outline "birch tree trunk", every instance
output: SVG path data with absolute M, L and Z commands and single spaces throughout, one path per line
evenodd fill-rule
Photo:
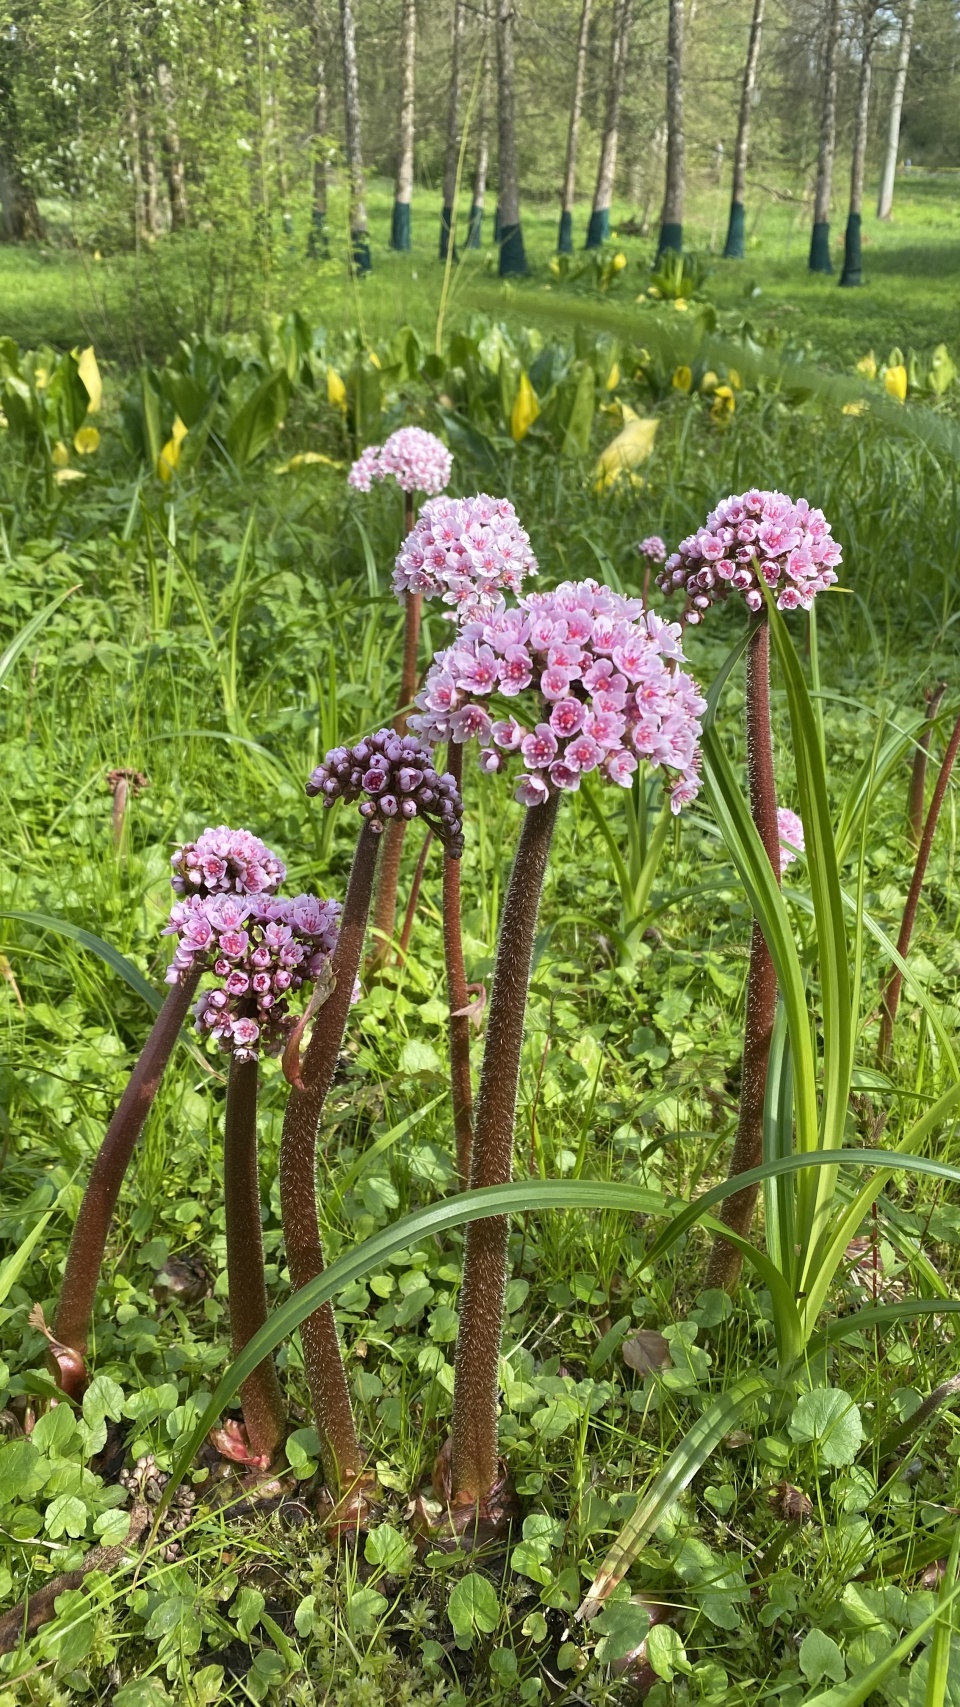
M 665 191 L 658 247 L 658 257 L 666 251 L 682 252 L 685 179 L 685 156 L 683 94 L 683 56 L 684 0 L 669 0 L 668 44 L 667 48 L 666 167 Z
M 146 227 L 146 216 L 140 148 L 140 120 L 133 77 L 129 76 L 127 82 L 126 116 L 127 146 L 133 202 L 132 217 L 134 242 L 137 247 Z
M 809 271 L 832 273 L 833 269 L 830 254 L 830 210 L 836 135 L 836 111 L 838 68 L 837 57 L 840 29 L 840 0 L 827 0 L 823 90 L 814 211 L 814 219 L 809 256 Z
M 862 285 L 861 229 L 863 192 L 873 54 L 878 34 L 876 24 L 878 0 L 866 0 L 862 13 L 861 62 L 851 168 L 850 202 L 845 237 L 844 263 L 839 284 L 845 288 Z
M 610 236 L 610 212 L 615 181 L 620 113 L 625 82 L 630 30 L 632 20 L 633 0 L 616 0 L 612 29 L 610 67 L 605 120 L 595 193 L 585 246 L 589 249 L 600 247 Z
M 161 231 L 155 130 L 152 115 L 146 109 L 143 118 L 141 143 L 144 180 L 146 231 L 150 238 L 156 238 Z
M 892 94 L 888 128 L 887 148 L 877 210 L 878 218 L 885 220 L 891 218 L 899 144 L 902 108 L 910 57 L 916 0 L 906 0 L 900 32 L 898 59 Z
M 472 198 L 468 224 L 467 248 L 480 248 L 482 244 L 482 224 L 489 160 L 490 76 L 489 9 L 488 0 L 484 0 L 480 20 L 482 56 L 478 113 L 477 150 L 474 173 Z
M 573 211 L 576 193 L 576 176 L 579 133 L 581 119 L 592 0 L 583 0 L 578 37 L 574 83 L 569 122 L 558 244 L 558 253 L 573 253 Z
M 327 181 L 326 140 L 328 125 L 326 63 L 329 50 L 328 22 L 322 0 L 312 0 L 310 17 L 314 62 L 313 154 L 311 226 L 307 255 L 314 260 L 329 253 L 326 228 L 327 212 Z
M 497 0 L 498 116 L 499 156 L 498 238 L 499 242 L 499 273 L 501 277 L 527 274 L 527 267 L 520 215 L 515 109 L 515 72 L 513 34 L 515 11 L 514 0 Z
M 416 31 L 417 27 L 416 0 L 403 0 L 401 32 L 401 58 L 402 72 L 398 160 L 390 246 L 396 251 L 408 251 L 411 247 L 411 206 L 414 171 Z
M 757 74 L 765 0 L 754 0 L 754 6 L 742 87 L 737 136 L 735 145 L 730 215 L 724 254 L 724 258 L 743 258 L 745 251 L 745 206 L 746 176 L 751 118 Z
M 188 211 L 184 166 L 176 114 L 176 106 L 173 79 L 169 63 L 162 59 L 157 66 L 157 81 L 164 113 L 164 142 L 165 164 L 171 210 L 171 228 L 174 232 L 182 229 L 187 225 Z
M 462 43 L 465 13 L 464 0 L 453 0 L 451 58 L 451 66 L 448 99 L 439 254 L 441 261 L 446 260 L 454 222 L 454 206 L 460 143 L 460 107 Z
M 367 227 L 361 129 L 361 118 L 354 15 L 352 0 L 340 0 L 345 111 L 346 151 L 350 185 L 350 200 L 349 219 L 354 266 L 360 274 L 372 270 Z

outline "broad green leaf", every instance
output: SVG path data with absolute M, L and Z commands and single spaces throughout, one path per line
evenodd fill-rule
M 855 1461 L 863 1440 L 863 1428 L 859 1408 L 850 1396 L 839 1389 L 813 1388 L 802 1394 L 793 1411 L 788 1425 L 790 1436 L 795 1442 L 813 1445 L 823 1462 L 835 1466 L 849 1465 Z
M 470 1571 L 454 1585 L 450 1595 L 447 1611 L 459 1647 L 469 1648 L 477 1636 L 491 1633 L 499 1623 L 500 1607 L 496 1592 L 488 1577 Z

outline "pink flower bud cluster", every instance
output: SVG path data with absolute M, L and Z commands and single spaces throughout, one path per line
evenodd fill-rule
M 805 852 L 805 843 L 803 825 L 799 816 L 789 808 L 780 808 L 777 813 L 778 829 L 780 844 L 780 872 L 782 876 L 790 865 L 795 861 L 797 854 Z
M 352 466 L 347 481 L 357 490 L 369 492 L 373 481 L 392 477 L 405 493 L 422 492 L 429 497 L 441 493 L 449 482 L 452 466 L 452 453 L 436 436 L 418 427 L 406 427 L 393 432 L 382 446 L 376 445 L 367 446 Z
M 340 798 L 348 803 L 360 799 L 359 813 L 373 832 L 381 834 L 390 818 L 411 819 L 421 816 L 435 832 L 451 855 L 459 859 L 463 844 L 462 827 L 463 804 L 454 779 L 449 773 L 438 774 L 427 748 L 413 735 L 400 736 L 391 729 L 382 729 L 351 747 L 330 749 L 321 765 L 314 770 L 307 784 L 307 795 L 320 796 L 327 808 Z
M 172 855 L 172 887 L 178 895 L 207 895 L 220 892 L 257 894 L 274 892 L 284 880 L 286 873 L 284 863 L 250 832 L 222 827 L 206 829 L 194 842 L 183 845 Z
M 510 500 L 480 494 L 464 499 L 438 498 L 423 505 L 416 525 L 397 555 L 393 581 L 394 591 L 402 598 L 409 593 L 420 593 L 428 598 L 441 597 L 444 602 L 457 608 L 458 618 L 492 609 L 505 589 L 519 594 L 524 577 L 537 573 L 537 562 L 531 550 L 528 533 L 522 528 Z
M 676 773 L 670 800 L 675 813 L 696 796 L 699 786 L 699 739 L 705 702 L 695 681 L 681 668 L 680 625 L 665 623 L 637 599 L 626 598 L 592 580 L 561 585 L 553 592 L 522 595 L 516 608 L 505 607 L 464 624 L 451 648 L 436 654 L 410 723 L 429 741 L 476 739 L 482 748 L 481 769 L 500 771 L 506 755 L 518 754 L 524 766 L 514 797 L 526 806 L 541 804 L 556 790 L 576 790 L 587 773 L 628 788 L 640 761 Z M 523 695 L 527 716 L 496 719 L 492 696 L 511 702 Z
M 667 555 L 666 544 L 660 536 L 649 536 L 638 543 L 637 550 L 640 555 L 647 558 L 651 562 L 663 563 Z
M 274 1055 L 283 1048 L 294 1022 L 288 999 L 306 982 L 315 981 L 327 967 L 337 941 L 340 904 L 304 894 L 288 900 L 270 896 L 217 894 L 206 896 L 190 895 L 174 904 L 166 933 L 177 935 L 177 949 L 166 979 L 172 983 L 199 960 L 219 981 L 200 995 L 194 1008 L 197 1032 L 215 1039 L 220 1047 L 240 1060 L 256 1059 L 261 1051 Z
M 656 580 L 663 593 L 684 589 L 687 596 L 687 622 L 698 623 L 708 608 L 734 592 L 742 594 L 751 613 L 763 608 L 763 584 L 775 592 L 780 610 L 810 609 L 815 595 L 835 584 L 842 553 L 821 510 L 811 508 L 804 498 L 796 502 L 780 492 L 755 489 L 723 500 L 708 517 L 705 527 L 682 541 Z

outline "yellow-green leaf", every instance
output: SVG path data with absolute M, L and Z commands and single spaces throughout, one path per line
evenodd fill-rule
M 680 365 L 675 370 L 672 377 L 672 387 L 684 393 L 689 392 L 692 385 L 693 377 L 691 368 L 686 365 Z
M 320 464 L 339 469 L 345 465 L 341 462 L 318 452 L 310 451 L 294 455 L 285 463 L 275 468 L 274 473 L 281 474 L 297 471 L 309 465 Z
M 902 403 L 906 401 L 908 379 L 906 368 L 902 363 L 887 369 L 884 375 L 884 388 L 889 395 Z
M 162 448 L 157 463 L 157 474 L 163 483 L 169 483 L 179 464 L 182 444 L 188 430 L 180 417 L 175 415 L 171 437 Z
M 343 380 L 333 367 L 327 367 L 327 389 L 328 403 L 346 413 L 347 407 L 347 391 Z

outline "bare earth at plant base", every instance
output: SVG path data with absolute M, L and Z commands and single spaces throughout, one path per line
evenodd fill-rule
M 184 1040 L 163 1081 L 112 1235 L 89 1351 L 95 1378 L 79 1411 L 45 1408 L 45 1343 L 30 1314 L 55 1299 L 82 1181 L 152 1017 L 142 987 L 161 989 L 170 846 L 218 822 L 247 824 L 280 851 L 296 889 L 343 896 L 356 830 L 306 801 L 303 783 L 326 748 L 380 724 L 396 705 L 404 619 L 388 588 L 402 514 L 394 492 L 347 498 L 340 472 L 320 463 L 277 475 L 271 451 L 239 477 L 212 456 L 167 484 L 121 454 L 110 425 L 84 479 L 46 489 L 5 434 L 0 464 L 8 556 L 0 588 L 4 648 L 58 591 L 78 587 L 5 673 L 0 795 L 7 832 L 0 893 L 7 1147 L 0 1241 L 23 1259 L 3 1272 L 0 1572 L 5 1606 L 125 1537 L 134 1500 L 154 1501 L 229 1357 L 221 1144 L 224 1061 Z M 624 1598 L 584 1626 L 574 1611 L 638 1496 L 714 1398 L 772 1355 L 777 1308 L 752 1280 L 734 1298 L 700 1289 L 710 1234 L 694 1231 L 653 1265 L 654 1215 L 545 1211 L 511 1223 L 500 1429 L 522 1512 L 509 1547 L 483 1559 L 414 1548 L 405 1513 L 448 1431 L 463 1240 L 459 1229 L 412 1241 L 337 1298 L 353 1400 L 386 1499 L 377 1528 L 335 1560 L 309 1509 L 319 1450 L 297 1338 L 277 1358 L 295 1426 L 287 1456 L 304 1494 L 283 1513 L 212 1514 L 202 1480 L 189 1484 L 141 1568 L 88 1579 L 0 1678 L 12 1700 L 144 1703 L 264 1700 L 427 1703 L 627 1702 L 613 1665 L 646 1635 L 646 1609 Z M 888 1185 L 847 1251 L 824 1314 L 838 1337 L 812 1354 L 803 1391 L 779 1407 L 774 1397 L 725 1430 L 708 1464 L 666 1508 L 632 1568 L 629 1591 L 671 1611 L 649 1644 L 655 1702 L 798 1703 L 853 1678 L 909 1637 L 887 1684 L 895 1701 L 922 1701 L 933 1659 L 929 1628 L 960 1494 L 957 1412 L 919 1409 L 958 1368 L 951 1304 L 960 1280 L 960 1220 L 955 1186 L 903 1174 Z M 542 422 L 516 445 L 499 420 L 489 439 L 457 442 L 458 485 L 508 492 L 533 537 L 544 586 L 597 573 L 638 591 L 637 539 L 656 532 L 673 544 L 750 477 L 820 502 L 844 545 L 844 587 L 818 602 L 820 688 L 835 821 L 876 747 L 923 710 L 922 686 L 946 679 L 945 719 L 958 710 L 954 467 L 903 430 L 820 403 L 743 394 L 728 418 L 668 385 L 644 480 L 597 492 L 593 464 L 617 428 L 598 412 L 587 461 L 561 457 Z M 523 1056 L 515 1171 L 522 1180 L 624 1181 L 688 1201 L 723 1175 L 737 1109 L 750 906 L 712 815 L 701 801 L 670 834 L 656 884 L 658 912 L 627 971 L 619 966 L 620 901 L 592 815 L 576 795 L 561 816 L 540 919 Z M 318 1195 L 327 1260 L 454 1190 L 437 852 L 428 859 L 408 957 L 365 988 L 323 1117 Z M 950 1052 L 960 1020 L 956 830 L 947 807 L 932 856 L 886 1085 L 873 1066 L 886 944 L 865 933 L 865 1014 L 845 1142 L 871 1145 L 882 1107 L 893 1143 L 957 1078 Z M 490 982 L 496 927 L 522 809 L 467 757 L 464 948 L 470 982 Z M 864 861 L 864 913 L 895 937 L 914 858 L 904 827 L 911 752 L 908 742 L 870 807 Z M 285 1087 L 276 1061 L 262 1068 L 261 1173 L 269 1303 L 289 1297 L 276 1174 Z M 283 457 L 317 441 L 346 463 L 351 450 L 337 409 L 313 396 L 286 428 Z M 686 641 L 693 669 L 709 685 L 741 629 L 732 611 Z M 783 679 L 774 677 L 775 762 L 781 801 L 798 804 Z M 862 1330 L 852 1314 L 921 1292 L 933 1301 L 929 1316 Z M 742 678 L 734 670 L 721 703 L 720 738 L 739 768 Z M 798 860 L 784 882 L 794 933 L 811 932 L 808 870 Z M 111 772 L 139 772 L 117 839 Z M 945 1119 L 930 1150 L 946 1165 L 960 1162 L 955 1126 Z M 626 843 L 626 801 L 613 800 L 610 828 Z M 871 338 L 880 355 L 906 333 L 900 323 Z M 858 334 L 836 360 L 847 372 L 864 349 Z M 424 659 L 447 635 L 429 614 Z M 408 835 L 401 903 L 420 848 Z M 946 318 L 921 339 L 952 341 Z

